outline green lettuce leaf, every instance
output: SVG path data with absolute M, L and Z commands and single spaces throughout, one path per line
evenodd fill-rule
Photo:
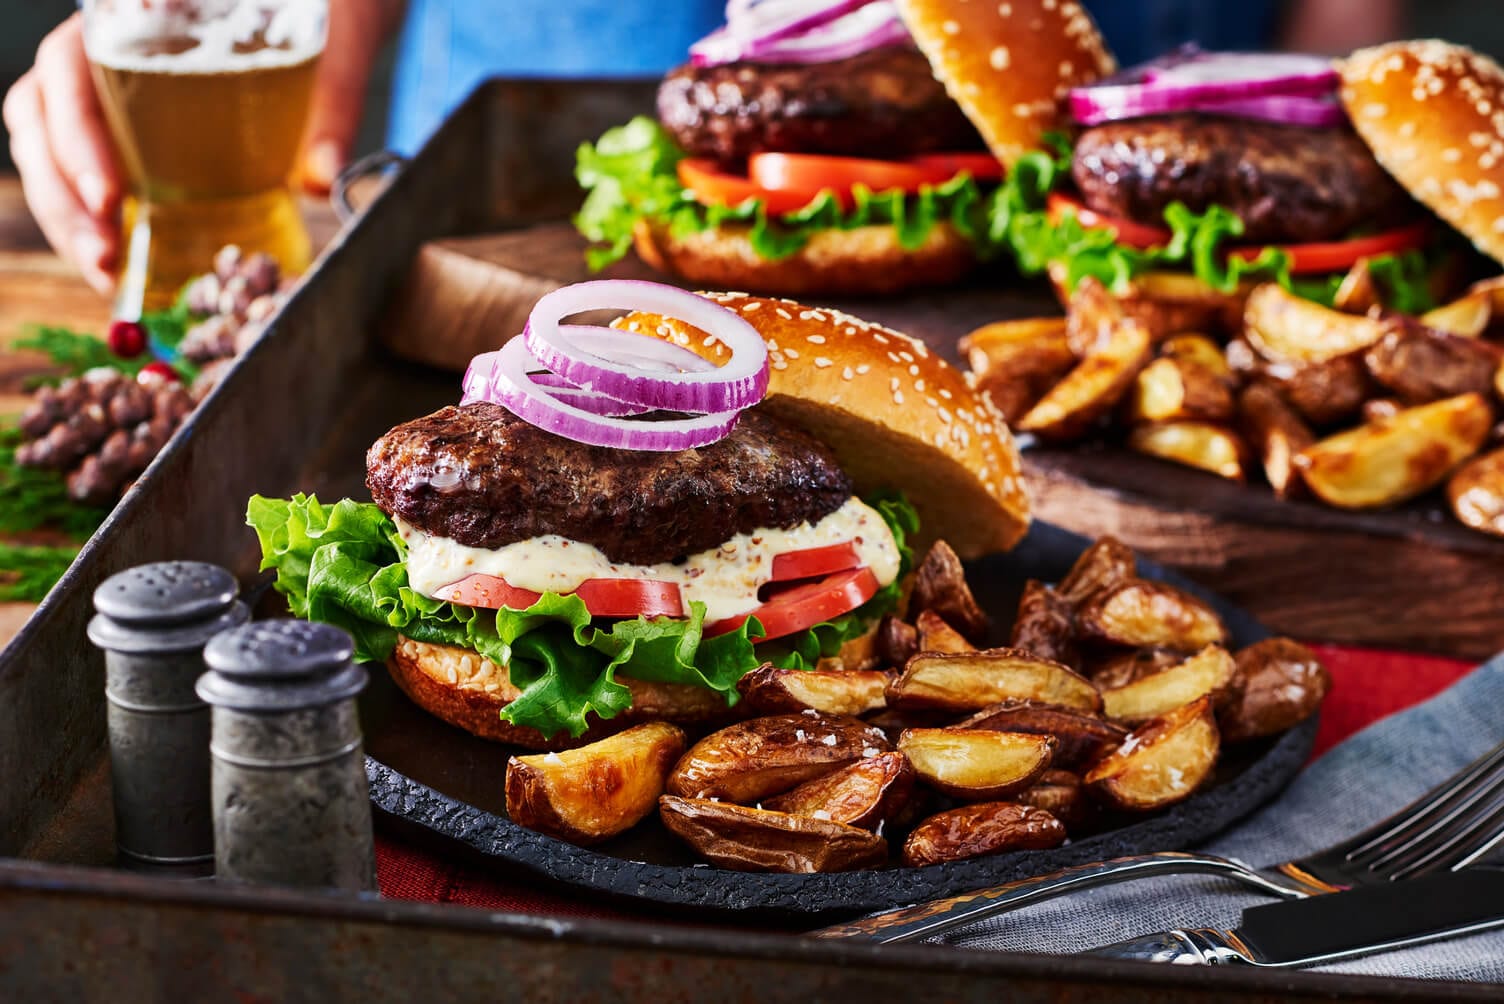
M 707 206 L 698 202 L 678 181 L 677 165 L 685 155 L 656 121 L 641 115 L 625 125 L 607 131 L 595 144 L 583 143 L 577 151 L 576 179 L 589 194 L 574 221 L 581 233 L 595 245 L 586 252 L 591 269 L 600 269 L 622 258 L 632 246 L 634 226 L 641 220 L 665 221 L 672 235 L 680 238 L 721 226 L 745 226 L 751 246 L 763 259 L 780 260 L 798 252 L 817 231 L 854 228 L 870 225 L 894 225 L 901 246 L 912 251 L 924 243 L 937 223 L 949 222 L 987 258 L 999 248 L 990 238 L 991 199 L 969 175 L 962 174 L 938 186 L 926 186 L 911 196 L 898 191 L 876 192 L 859 185 L 853 191 L 853 206 L 847 211 L 829 191 L 794 213 L 770 215 L 761 200 L 749 199 L 735 206 Z
M 753 635 L 762 631 L 754 618 L 732 632 L 704 639 L 704 604 L 691 603 L 688 618 L 640 618 L 594 623 L 580 598 L 547 593 L 526 610 L 482 610 L 433 599 L 410 589 L 405 566 L 406 548 L 391 519 L 375 505 L 347 500 L 324 506 L 315 496 L 298 494 L 289 500 L 251 497 L 246 519 L 257 535 L 263 553 L 261 568 L 276 570 L 275 585 L 295 615 L 336 625 L 353 635 L 358 661 L 384 661 L 393 653 L 400 633 L 419 641 L 470 648 L 507 669 L 522 694 L 501 712 L 512 724 L 532 726 L 547 736 L 566 730 L 577 736 L 587 728 L 589 714 L 611 719 L 630 705 L 630 691 L 615 679 L 618 672 L 641 679 L 698 686 L 723 694 L 729 704 L 736 702 L 736 681 L 763 661 L 805 669 L 863 632 L 898 603 L 898 584 L 887 586 L 860 608 L 797 636 L 753 649 Z M 904 499 L 882 498 L 873 503 L 896 533 L 905 572 L 912 559 L 904 539 L 917 529 L 917 516 Z

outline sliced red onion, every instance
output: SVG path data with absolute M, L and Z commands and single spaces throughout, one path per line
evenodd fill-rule
M 1179 50 L 1167 57 L 1125 71 L 1096 84 L 1071 90 L 1070 106 L 1073 117 L 1083 125 L 1095 125 L 1103 122 L 1186 111 L 1217 111 L 1234 114 L 1228 107 L 1254 98 L 1277 97 L 1317 99 L 1335 93 L 1337 74 L 1326 57 L 1296 54 L 1207 53 Z M 1298 124 L 1325 124 L 1326 115 L 1318 115 L 1311 105 L 1287 106 L 1288 118 L 1275 117 L 1273 105 L 1256 109 L 1263 113 L 1249 116 Z
M 497 352 L 488 397 L 528 422 L 552 433 L 586 444 L 612 448 L 664 452 L 670 452 L 700 447 L 721 440 L 734 428 L 740 414 L 739 410 L 702 415 L 694 418 L 657 421 L 604 416 L 567 403 L 556 396 L 554 390 L 539 383 L 529 372 L 541 365 L 528 349 L 526 341 L 518 336 Z
M 1315 97 L 1295 95 L 1266 95 L 1255 97 L 1218 102 L 1208 102 L 1197 107 L 1201 112 L 1315 128 L 1329 128 L 1343 125 L 1347 120 L 1346 112 L 1338 100 L 1332 96 Z
M 606 327 L 578 325 L 559 325 L 563 339 L 576 353 L 665 373 L 706 372 L 717 370 L 716 364 L 679 345 L 650 335 Z M 529 331 L 524 327 L 524 338 Z
M 461 406 L 489 399 L 489 389 L 491 385 L 493 371 L 499 352 L 493 351 L 476 355 L 471 361 L 463 378 Z
M 825 0 L 812 12 L 807 4 L 783 3 L 777 11 L 770 11 L 766 23 L 759 23 L 752 12 L 770 5 L 772 1 L 756 6 L 728 5 L 728 24 L 690 46 L 692 62 L 699 67 L 743 61 L 774 63 L 807 63 L 837 61 L 880 47 L 907 43 L 911 40 L 892 0 Z M 804 7 L 802 15 L 783 8 Z
M 534 307 L 522 339 L 541 365 L 577 387 L 620 400 L 664 410 L 701 414 L 726 413 L 752 406 L 765 396 L 768 379 L 767 348 L 760 335 L 740 314 L 686 291 L 656 283 L 626 280 L 600 280 L 563 287 L 542 297 Z M 721 341 L 732 355 L 725 365 L 691 372 L 649 372 L 638 366 L 616 362 L 610 356 L 588 352 L 570 340 L 579 334 L 566 335 L 559 322 L 565 316 L 608 308 L 624 308 L 670 316 L 705 331 L 709 338 Z M 649 336 L 618 332 L 626 352 L 630 352 Z M 673 346 L 679 354 L 688 351 Z

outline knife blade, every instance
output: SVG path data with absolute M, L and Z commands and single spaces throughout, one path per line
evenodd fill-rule
M 1150 935 L 1088 951 L 1083 954 L 1109 958 L 1206 965 L 1233 964 L 1279 967 L 1301 967 L 1381 952 L 1504 927 L 1504 867 L 1476 867 L 1304 899 L 1259 905 L 1243 910 L 1241 926 L 1231 930 L 1188 928 Z

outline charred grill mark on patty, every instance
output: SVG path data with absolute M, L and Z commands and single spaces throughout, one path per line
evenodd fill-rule
M 753 153 L 775 151 L 896 159 L 929 151 L 983 148 L 980 137 L 937 80 L 927 60 L 915 50 L 889 47 L 830 63 L 780 65 L 736 63 L 710 67 L 685 66 L 671 72 L 659 87 L 658 102 L 659 119 L 680 146 L 694 156 L 711 157 L 727 165 L 737 165 Z
M 1315 129 L 1229 118 L 1184 114 L 1101 125 L 1083 132 L 1075 147 L 1071 175 L 1086 205 L 1097 212 L 1162 226 L 1164 209 L 1177 199 L 1198 213 L 1218 203 L 1243 218 L 1246 229 L 1239 242 L 1309 242 L 1341 238 L 1357 227 L 1388 220 L 1411 201 L 1397 183 L 1380 167 L 1365 144 L 1349 129 Z
M 580 444 L 532 426 L 498 405 L 480 403 L 450 407 L 393 428 L 367 452 L 367 485 L 378 506 L 423 530 L 474 547 L 493 548 L 550 533 L 597 546 L 611 561 L 648 565 L 715 548 L 736 534 L 763 528 L 788 528 L 823 518 L 849 500 L 854 488 L 828 449 L 805 433 L 755 410 L 744 412 L 732 434 L 701 449 L 664 453 L 617 450 Z

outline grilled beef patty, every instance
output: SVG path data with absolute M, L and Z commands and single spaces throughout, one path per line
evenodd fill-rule
M 658 92 L 658 118 L 680 146 L 694 156 L 713 158 L 728 166 L 738 165 L 754 152 L 786 152 L 842 155 L 891 160 L 929 151 L 983 149 L 979 134 L 937 81 L 927 60 L 915 50 L 889 46 L 831 63 L 777 65 L 740 62 L 709 67 L 683 66 L 668 74 Z
M 611 561 L 649 565 L 714 548 L 736 534 L 760 528 L 789 528 L 825 517 L 852 496 L 853 486 L 827 448 L 810 436 L 754 410 L 744 412 L 730 436 L 703 448 L 672 453 L 618 450 L 581 444 L 535 427 L 494 403 L 451 406 L 394 428 L 374 444 L 367 453 L 367 485 L 378 506 L 424 531 L 474 547 L 493 548 L 549 533 L 597 546 Z
M 1380 166 L 1364 143 L 1350 129 L 1315 129 L 1230 118 L 1185 114 L 1105 124 L 1083 132 L 1075 147 L 1071 174 L 1085 204 L 1093 210 L 1143 223 L 1163 226 L 1163 210 L 1177 199 L 1198 213 L 1218 203 L 1242 217 L 1246 230 L 1239 243 L 1292 243 L 1338 239 L 1362 225 L 1386 222 L 1411 201 L 1403 190 Z

